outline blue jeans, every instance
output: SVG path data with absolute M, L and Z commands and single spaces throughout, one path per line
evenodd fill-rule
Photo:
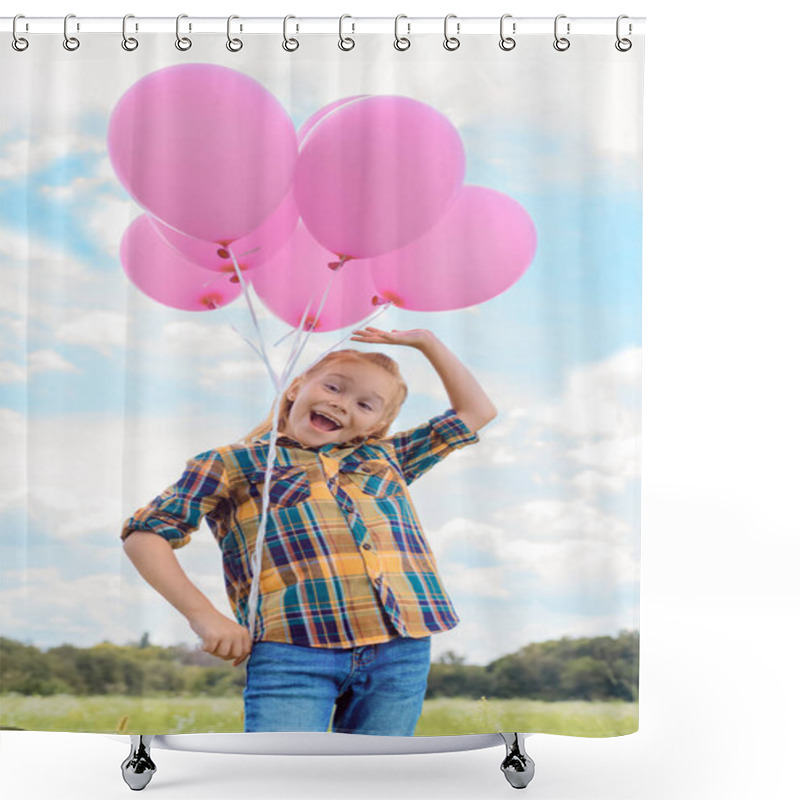
M 430 636 L 422 638 L 397 637 L 387 642 L 351 648 L 322 648 L 273 642 L 254 643 L 247 665 L 247 678 L 244 692 L 245 732 L 281 731 L 285 732 L 314 731 L 399 736 L 412 736 L 422 708 L 430 665 Z

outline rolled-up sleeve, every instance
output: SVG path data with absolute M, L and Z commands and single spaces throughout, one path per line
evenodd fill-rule
M 453 408 L 413 429 L 396 434 L 380 441 L 391 446 L 408 485 L 415 480 L 452 452 L 467 445 L 479 442 L 479 435 L 471 431 Z
M 143 531 L 155 533 L 167 540 L 174 550 L 189 543 L 192 532 L 196 530 L 205 516 L 214 513 L 229 495 L 224 462 L 217 451 L 209 450 L 189 460 L 181 477 L 145 506 L 138 510 L 124 522 L 120 539 L 124 540 L 134 531 Z

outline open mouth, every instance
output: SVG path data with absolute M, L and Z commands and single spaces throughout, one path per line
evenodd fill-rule
M 343 427 L 340 423 L 331 417 L 329 417 L 322 413 L 311 410 L 310 420 L 313 427 L 326 432 L 330 432 L 338 430 Z

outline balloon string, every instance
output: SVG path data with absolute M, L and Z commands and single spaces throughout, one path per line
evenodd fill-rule
M 271 433 L 277 432 L 276 407 L 284 390 L 281 384 L 271 406 L 272 427 L 270 431 L 267 464 L 264 477 L 261 514 L 256 540 L 250 561 L 251 567 L 251 582 L 248 600 L 248 627 L 251 640 L 255 639 L 255 631 L 256 619 L 260 597 L 260 579 L 270 499 L 270 483 L 277 451 L 276 436 Z
M 270 376 L 277 393 L 279 384 L 279 379 L 266 353 L 265 342 L 251 298 L 248 290 L 250 286 L 244 279 L 234 252 L 232 248 L 228 245 L 227 249 L 230 255 L 251 315 L 258 339 L 258 343 L 262 354 L 264 362 L 268 370 Z
M 277 347 L 296 332 L 294 328 L 291 330 L 282 337 L 273 343 L 273 347 Z
M 277 388 L 277 393 L 270 410 L 271 426 L 266 432 L 270 434 L 267 462 L 264 479 L 264 485 L 260 523 L 251 557 L 251 583 L 248 601 L 248 627 L 251 639 L 255 639 L 255 629 L 257 613 L 260 597 L 260 578 L 262 566 L 270 497 L 269 489 L 277 450 L 277 425 L 279 413 L 276 413 L 276 405 L 280 400 L 287 383 L 308 339 L 308 335 L 302 336 L 312 301 L 310 300 L 306 307 L 299 325 L 291 332 L 295 337 L 287 364 L 281 373 Z M 317 311 L 318 316 L 321 312 L 327 293 Z
M 309 301 L 304 311 L 300 324 L 288 332 L 282 337 L 273 343 L 273 347 L 277 347 L 292 335 L 296 336 L 289 358 L 289 365 L 293 365 L 298 355 L 297 348 L 301 340 L 299 333 L 304 330 L 310 308 L 313 301 L 313 296 Z M 317 310 L 317 319 L 321 313 L 327 299 L 328 293 L 332 284 L 334 273 L 329 280 L 328 285 Z M 344 257 L 339 262 L 340 267 L 343 262 Z M 305 346 L 305 339 L 303 346 Z
M 342 266 L 347 257 L 342 255 L 337 267 L 333 271 L 321 299 L 315 315 L 315 324 L 320 317 L 327 300 L 334 279 L 338 271 Z M 305 333 L 301 343 L 299 345 L 299 350 L 290 362 L 292 367 L 302 353 L 315 327 L 311 325 Z M 306 314 L 301 324 L 304 328 L 306 321 Z M 309 311 L 307 306 L 306 313 Z M 318 359 L 313 363 L 317 363 Z
M 246 336 L 236 325 L 232 320 L 229 314 L 225 311 L 224 307 L 218 306 L 212 299 L 211 304 L 213 309 L 221 312 L 230 326 L 251 348 L 259 359 L 267 366 L 268 364 L 264 354 L 259 347 Z
M 256 616 L 260 592 L 260 578 L 262 563 L 263 542 L 265 537 L 269 505 L 269 490 L 276 453 L 276 436 L 271 435 L 264 481 L 261 518 L 257 534 L 255 548 L 251 556 L 251 584 L 248 601 L 248 627 L 251 639 L 255 636 Z M 264 337 L 249 292 L 250 285 L 244 279 L 233 249 L 228 247 L 240 285 L 242 289 L 259 343 L 254 343 L 231 322 L 231 325 L 251 347 L 261 359 L 267 368 L 275 390 L 275 394 L 270 411 L 272 422 L 271 430 L 277 430 L 275 409 L 284 391 L 284 385 L 291 371 L 284 369 L 278 377 L 268 357 Z
M 294 328 L 286 334 L 275 342 L 273 343 L 273 347 L 277 347 L 288 338 L 293 335 L 297 333 L 297 328 Z M 299 327 L 301 328 L 304 327 L 311 304 L 313 301 L 313 296 L 307 304 L 303 314 L 301 320 Z M 295 352 L 293 348 L 292 353 Z
M 270 500 L 270 487 L 277 451 L 279 404 L 290 377 L 308 342 L 314 326 L 305 330 L 313 298 L 308 301 L 299 325 L 278 341 L 276 345 L 293 335 L 294 339 L 287 363 L 278 377 L 274 371 L 267 355 L 264 338 L 248 292 L 249 285 L 244 281 L 233 251 L 228 247 L 238 277 L 243 290 L 259 341 L 258 346 L 245 337 L 231 321 L 232 326 L 261 358 L 269 370 L 276 392 L 270 411 L 271 425 L 264 434 L 269 434 L 269 445 L 263 486 L 261 515 L 254 548 L 250 556 L 251 580 L 247 609 L 248 627 L 251 639 L 255 639 L 255 627 L 260 598 L 260 579 Z M 347 258 L 343 256 L 332 274 L 316 310 L 315 321 L 319 318 L 326 304 L 335 275 Z M 348 334 L 314 361 L 312 366 L 338 347 L 349 338 Z M 386 311 L 390 304 L 385 304 L 365 321 L 370 322 Z
M 349 339 L 351 334 L 348 333 L 345 337 L 338 342 L 332 347 L 327 350 L 306 368 L 309 369 L 320 361 L 331 352 Z M 362 324 L 365 325 L 374 320 L 382 314 L 392 305 L 388 303 L 383 305 L 380 309 L 364 320 Z
M 287 363 L 276 383 L 276 394 L 270 410 L 271 426 L 265 433 L 269 433 L 269 444 L 262 499 L 261 517 L 254 547 L 250 560 L 251 568 L 251 584 L 248 599 L 248 627 L 251 639 L 255 639 L 255 627 L 260 595 L 260 580 L 270 498 L 270 486 L 277 450 L 278 418 L 280 409 L 276 409 L 291 375 L 304 349 L 313 328 L 302 336 L 313 300 L 309 300 L 299 325 L 291 332 L 295 337 Z M 316 313 L 318 318 L 325 304 L 333 277 L 333 275 Z

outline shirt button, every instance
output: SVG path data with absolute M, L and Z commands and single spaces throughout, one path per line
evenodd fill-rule
M 368 550 L 372 549 L 372 545 L 368 542 L 367 542 L 362 545 L 363 549 Z

